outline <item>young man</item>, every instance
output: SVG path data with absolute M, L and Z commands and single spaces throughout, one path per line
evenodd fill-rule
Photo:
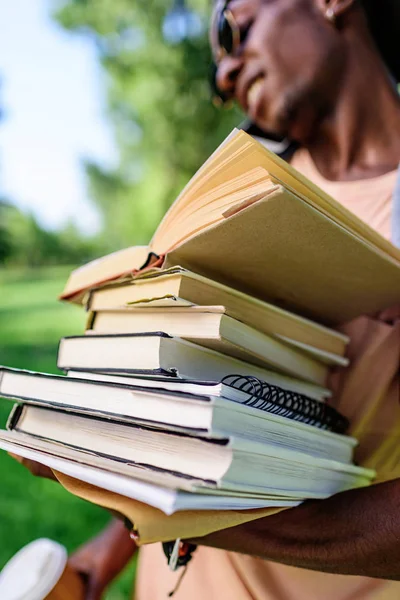
M 298 149 L 292 154 L 290 163 L 389 239 L 392 227 L 392 199 L 400 156 L 400 104 L 394 80 L 387 66 L 398 69 L 397 53 L 390 54 L 390 27 L 397 22 L 400 31 L 400 15 L 396 1 L 368 0 L 368 10 L 375 10 L 376 24 L 381 26 L 392 8 L 393 18 L 388 19 L 387 35 L 382 36 L 386 65 L 371 34 L 363 4 L 354 0 L 233 0 L 216 4 L 211 33 L 212 46 L 217 65 L 216 82 L 222 97 L 235 99 L 259 128 L 274 135 L 296 141 Z M 350 350 L 353 365 L 345 379 L 334 381 L 339 409 L 350 417 L 354 432 L 360 440 L 359 461 L 378 469 L 378 483 L 372 487 L 343 493 L 322 502 L 307 502 L 298 508 L 196 540 L 199 547 L 175 597 L 179 599 L 287 600 L 392 600 L 400 598 L 400 432 L 399 405 L 400 321 L 386 314 L 386 320 L 361 318 L 344 328 L 353 335 Z M 98 600 L 102 590 L 135 551 L 124 528 L 117 523 L 75 555 L 75 565 L 90 574 L 89 600 Z M 136 600 L 160 600 L 166 598 L 179 575 L 169 573 L 160 544 L 141 549 Z

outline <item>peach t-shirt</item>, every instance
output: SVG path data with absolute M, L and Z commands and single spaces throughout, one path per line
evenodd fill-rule
M 361 317 L 341 329 L 353 338 L 348 351 L 352 366 L 343 373 L 334 374 L 331 385 L 335 391 L 335 406 L 350 418 L 353 433 L 360 441 L 357 460 L 363 464 L 378 469 L 378 482 L 400 477 L 400 424 L 399 407 L 400 321 L 387 323 L 381 320 Z M 400 582 L 391 582 L 361 577 L 331 575 L 282 565 L 239 554 L 199 546 L 173 599 L 180 600 L 310 600 L 398 600 L 400 596 Z M 293 158 L 292 165 L 384 236 L 390 240 L 392 204 L 392 196 L 397 174 L 393 172 L 372 179 L 352 182 L 331 182 L 321 177 L 306 150 L 299 150 Z M 136 600 L 166 600 L 181 573 L 170 573 L 160 543 L 141 548 L 140 552 L 136 594 Z

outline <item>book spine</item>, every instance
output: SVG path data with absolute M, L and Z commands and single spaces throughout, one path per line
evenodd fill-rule
M 93 329 L 95 320 L 97 315 L 97 313 L 95 312 L 89 312 L 88 315 L 85 328 L 86 331 L 91 330 Z
M 7 421 L 6 428 L 8 431 L 12 431 L 16 428 L 24 409 L 24 405 L 19 404 L 15 404 L 12 409 Z

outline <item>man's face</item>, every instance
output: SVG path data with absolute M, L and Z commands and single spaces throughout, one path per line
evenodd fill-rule
M 303 143 L 312 136 L 320 120 L 328 115 L 335 104 L 345 61 L 345 47 L 339 32 L 325 17 L 322 2 L 318 0 L 230 0 L 228 7 L 244 38 L 238 49 L 231 55 L 221 55 L 215 24 L 211 29 L 211 44 L 218 67 L 217 74 L 217 85 L 220 90 L 235 98 L 252 120 L 264 131 L 288 137 Z M 225 4 L 218 2 L 215 10 L 220 13 Z

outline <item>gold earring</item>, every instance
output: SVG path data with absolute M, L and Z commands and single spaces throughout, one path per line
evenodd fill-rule
M 329 22 L 330 21 L 331 23 L 335 23 L 336 19 L 336 15 L 334 9 L 331 7 L 329 7 L 326 11 L 325 16 Z

